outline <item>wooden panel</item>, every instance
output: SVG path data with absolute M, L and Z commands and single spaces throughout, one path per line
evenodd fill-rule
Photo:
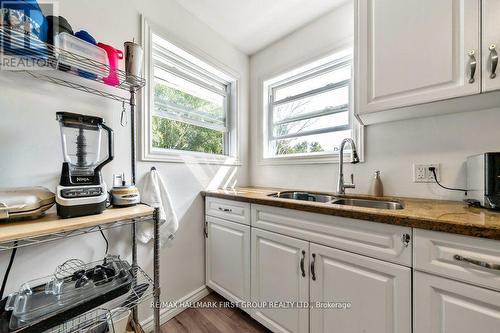
M 485 268 L 465 262 L 459 261 L 453 258 L 456 255 L 476 260 L 490 263 L 500 265 L 500 241 L 482 239 L 423 230 L 414 230 L 414 265 L 417 270 L 428 272 L 486 287 L 495 289 L 500 291 L 500 270 L 496 270 Z
M 308 268 L 308 242 L 252 228 L 252 255 L 251 286 L 252 302 L 289 302 L 309 302 L 309 275 L 302 276 L 300 261 L 304 257 L 304 267 Z M 309 314 L 307 308 L 276 308 L 264 306 L 265 307 L 252 309 L 252 317 L 276 333 L 307 333 L 309 328 Z
M 310 333 L 330 333 L 334 327 L 336 332 L 349 333 L 369 332 L 374 333 L 411 333 L 411 269 L 406 267 L 310 243 L 311 256 L 315 255 L 314 262 L 315 280 L 310 280 L 310 299 L 313 306 L 319 302 L 324 305 L 339 302 L 351 303 L 351 308 L 326 309 L 312 308 L 310 312 Z
M 334 216 L 330 216 L 260 205 L 252 205 L 252 226 L 321 244 L 408 266 L 411 266 L 411 243 L 406 247 L 401 240 L 403 235 L 412 233 L 412 228 L 377 223 Z
M 357 0 L 356 53 L 358 113 L 363 114 L 479 93 L 481 80 L 480 22 L 480 0 L 404 0 Z M 475 50 L 477 65 L 474 83 L 469 83 L 469 50 Z
M 485 289 L 419 272 L 415 272 L 414 279 L 414 333 L 468 333 L 472 332 L 489 333 L 498 333 L 500 326 L 500 293 L 491 290 Z
M 90 227 L 123 220 L 148 216 L 153 214 L 154 208 L 144 205 L 137 205 L 132 207 L 107 209 L 101 214 L 73 218 L 65 219 L 61 219 L 55 214 L 49 214 L 39 219 L 19 222 L 0 222 L 0 242 L 4 242 L 9 241 L 37 236 L 49 235 L 55 233 L 76 230 L 82 228 Z
M 207 197 L 205 211 L 206 209 L 206 215 L 220 218 L 240 223 L 250 225 L 250 204 L 237 201 L 228 200 L 215 198 Z
M 207 217 L 208 227 L 208 237 L 206 240 L 206 281 L 207 285 L 228 299 L 235 302 L 250 301 L 250 226 L 248 226 L 211 217 Z

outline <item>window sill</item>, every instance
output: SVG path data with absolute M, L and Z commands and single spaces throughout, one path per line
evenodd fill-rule
M 203 153 L 184 151 L 170 151 L 154 150 L 147 154 L 142 157 L 142 161 L 155 162 L 177 163 L 190 164 L 224 165 L 231 166 L 241 166 L 242 164 L 240 160 L 236 157 Z
M 305 155 L 291 156 L 275 157 L 261 158 L 258 164 L 261 165 L 297 165 L 320 164 L 339 164 L 339 154 L 337 153 L 335 154 Z M 350 153 L 344 153 L 344 161 L 348 162 L 351 158 Z M 360 162 L 363 164 L 364 160 L 363 156 L 360 156 Z

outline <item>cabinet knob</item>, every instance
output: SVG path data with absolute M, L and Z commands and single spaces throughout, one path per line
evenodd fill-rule
M 402 235 L 402 242 L 405 247 L 408 247 L 411 240 L 411 236 L 410 235 L 405 233 L 405 234 Z

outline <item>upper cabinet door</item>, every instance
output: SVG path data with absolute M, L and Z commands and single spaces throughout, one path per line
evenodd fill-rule
M 357 0 L 356 40 L 355 46 L 357 105 L 357 113 L 363 114 L 480 93 L 480 60 L 480 0 Z
M 500 44 L 500 27 L 499 23 L 500 11 L 500 1 L 496 0 L 483 0 L 482 13 L 483 21 L 483 37 L 482 50 L 483 68 L 482 73 L 483 87 L 482 91 L 491 91 L 500 89 L 500 77 L 498 74 L 498 55 Z

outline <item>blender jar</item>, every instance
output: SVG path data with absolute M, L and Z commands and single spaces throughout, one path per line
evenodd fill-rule
M 57 119 L 60 124 L 61 137 L 64 161 L 68 163 L 72 175 L 79 176 L 88 176 L 93 175 L 100 158 L 102 122 L 102 118 L 66 113 L 57 113 Z

